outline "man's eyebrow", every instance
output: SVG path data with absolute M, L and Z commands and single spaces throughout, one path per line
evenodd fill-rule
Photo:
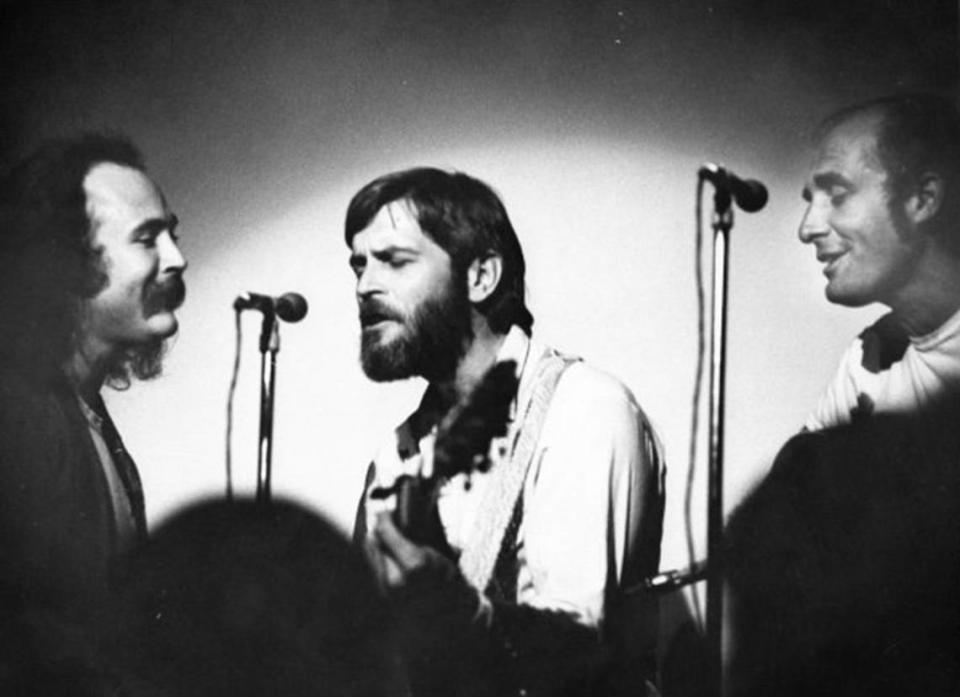
M 364 253 L 352 253 L 349 258 L 349 263 L 351 267 L 355 268 L 366 263 L 366 257 L 371 256 L 379 260 L 383 260 L 402 255 L 419 256 L 420 252 L 416 247 L 394 244 L 383 247 L 371 249 Z
M 812 179 L 814 186 L 819 189 L 828 189 L 837 186 L 851 187 L 852 182 L 842 175 L 836 172 L 824 172 L 813 175 Z
M 178 218 L 175 214 L 171 214 L 165 217 L 148 218 L 135 227 L 133 231 L 134 234 L 145 232 L 153 234 L 158 234 L 165 230 L 174 231 L 180 222 Z
M 419 255 L 419 250 L 412 246 L 393 244 L 382 248 L 371 250 L 371 254 L 376 258 L 381 259 L 397 255 Z

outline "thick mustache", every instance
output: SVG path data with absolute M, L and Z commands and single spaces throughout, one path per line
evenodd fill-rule
M 181 306 L 185 299 L 186 291 L 185 283 L 180 275 L 174 275 L 162 281 L 151 284 L 147 289 L 144 304 L 148 312 L 154 312 L 164 310 L 174 310 Z
M 360 307 L 359 318 L 362 325 L 364 325 L 382 320 L 390 320 L 403 321 L 404 317 L 400 312 L 390 307 L 384 303 L 375 301 L 369 301 Z

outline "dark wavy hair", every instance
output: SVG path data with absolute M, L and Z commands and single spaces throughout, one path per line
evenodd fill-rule
M 4 174 L 0 183 L 0 363 L 42 378 L 56 374 L 78 346 L 82 301 L 95 295 L 108 282 L 99 249 L 94 248 L 83 180 L 94 165 L 109 162 L 144 171 L 143 156 L 127 138 L 116 134 L 86 133 L 73 137 L 49 141 Z M 129 383 L 129 372 L 139 375 L 152 369 L 137 365 L 145 362 L 142 357 L 126 356 L 123 366 L 114 367 L 110 374 L 111 383 L 121 387 Z
M 502 201 L 490 187 L 481 181 L 459 172 L 448 172 L 434 168 L 414 168 L 385 175 L 369 183 L 354 196 L 348 207 L 345 226 L 345 240 L 349 247 L 355 235 L 366 227 L 384 205 L 399 200 L 408 202 L 414 210 L 421 229 L 450 255 L 455 273 L 462 277 L 472 262 L 492 251 L 502 256 L 503 270 L 499 284 L 491 295 L 479 308 L 495 332 L 504 333 L 514 324 L 529 335 L 534 319 L 525 302 L 525 262 L 520 244 Z
M 944 180 L 946 192 L 941 209 L 928 226 L 932 233 L 943 235 L 951 250 L 960 255 L 960 114 L 955 103 L 943 96 L 929 93 L 915 93 L 884 96 L 852 105 L 833 114 L 823 121 L 817 131 L 818 139 L 822 139 L 837 127 L 856 117 L 874 114 L 880 118 L 877 134 L 877 158 L 888 174 L 887 190 L 892 202 L 902 201 L 911 194 L 920 177 L 926 172 L 935 172 Z

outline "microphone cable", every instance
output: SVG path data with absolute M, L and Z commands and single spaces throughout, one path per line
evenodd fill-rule
M 233 406 L 240 365 L 242 336 L 241 321 L 241 311 L 238 307 L 235 311 L 235 354 L 229 387 L 226 412 L 226 430 L 225 453 L 226 483 L 226 498 L 229 503 L 233 499 L 232 451 L 231 447 L 233 426 Z
M 687 551 L 691 567 L 696 565 L 696 552 L 693 531 L 692 513 L 694 481 L 696 469 L 697 449 L 700 426 L 699 416 L 702 399 L 702 386 L 704 379 L 706 334 L 705 323 L 705 297 L 703 263 L 703 241 L 702 204 L 704 177 L 697 177 L 695 205 L 695 281 L 697 304 L 697 356 L 691 414 L 691 429 L 689 447 L 689 458 L 684 497 L 684 516 Z M 691 592 L 691 601 L 695 621 L 698 626 L 703 626 L 703 616 L 699 596 L 696 592 Z

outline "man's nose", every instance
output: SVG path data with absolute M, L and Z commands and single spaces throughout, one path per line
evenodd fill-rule
M 176 272 L 181 273 L 187 268 L 187 262 L 176 242 L 169 233 L 164 233 L 158 239 L 158 244 L 160 248 L 161 269 L 165 272 Z
M 801 242 L 806 243 L 811 243 L 817 238 L 825 235 L 829 233 L 829 225 L 827 221 L 827 207 L 813 199 L 808 205 L 799 227 L 798 232 L 798 237 Z
M 374 264 L 368 264 L 358 273 L 356 285 L 356 293 L 358 298 L 367 297 L 381 290 L 382 286 L 380 282 L 379 276 Z

